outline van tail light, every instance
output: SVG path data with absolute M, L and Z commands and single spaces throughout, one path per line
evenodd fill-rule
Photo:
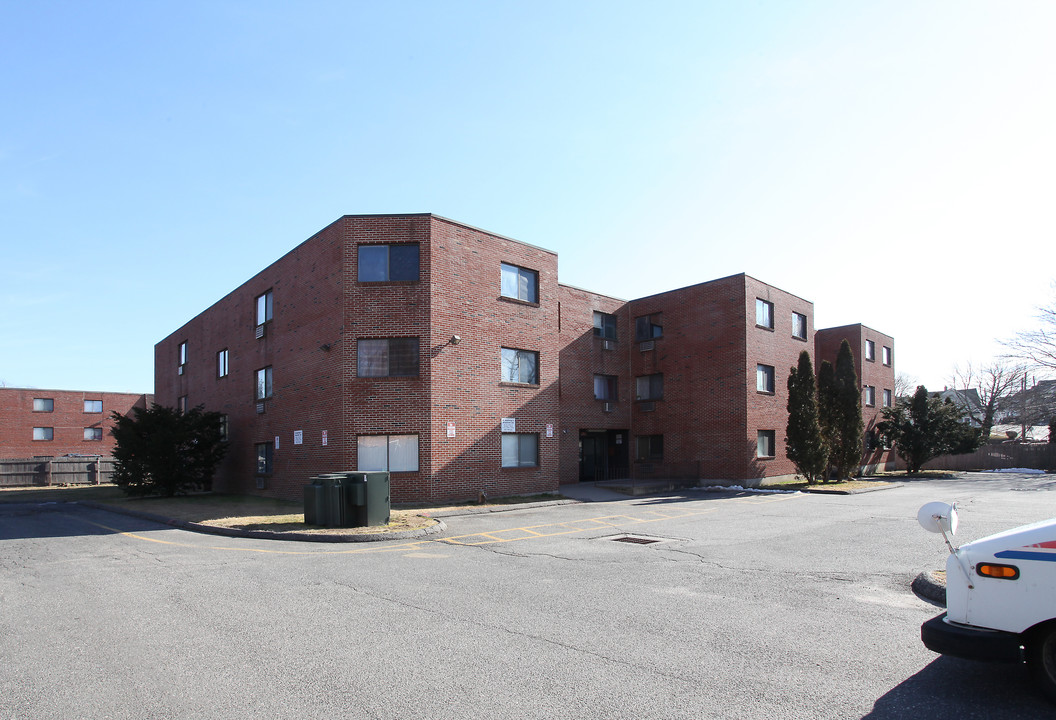
M 989 563 L 981 563 L 976 566 L 976 573 L 981 576 L 999 579 L 1016 580 L 1021 576 L 1018 567 L 1009 565 Z

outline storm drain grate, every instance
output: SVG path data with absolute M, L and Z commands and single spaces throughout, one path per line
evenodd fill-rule
M 661 542 L 661 540 L 650 538 L 625 535 L 612 538 L 613 541 L 644 545 Z

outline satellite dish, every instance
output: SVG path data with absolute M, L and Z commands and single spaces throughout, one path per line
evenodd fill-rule
M 955 535 L 958 524 L 958 517 L 955 504 L 949 504 L 941 502 L 931 502 L 922 506 L 918 512 L 917 517 L 918 523 L 926 530 L 930 532 Z

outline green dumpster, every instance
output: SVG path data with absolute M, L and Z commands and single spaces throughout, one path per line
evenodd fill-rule
M 357 490 L 349 495 L 352 501 L 360 504 L 352 511 L 356 518 L 357 526 L 377 526 L 389 524 L 391 512 L 390 491 L 390 473 L 381 471 L 357 471 L 345 473 L 353 487 L 362 488 L 362 497 Z
M 318 476 L 311 477 L 304 489 L 304 522 L 308 525 L 324 525 L 328 516 L 324 480 Z

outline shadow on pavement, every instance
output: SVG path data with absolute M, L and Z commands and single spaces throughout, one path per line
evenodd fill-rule
M 78 537 L 128 532 L 142 532 L 167 528 L 164 522 L 135 517 L 93 508 L 74 503 L 47 502 L 43 503 L 0 503 L 0 540 Z
M 982 663 L 940 656 L 922 670 L 894 688 L 877 700 L 872 711 L 864 716 L 862 720 L 903 720 L 907 718 L 950 718 L 1025 719 L 1056 718 L 1056 705 L 1049 703 L 1033 683 L 1025 665 Z

